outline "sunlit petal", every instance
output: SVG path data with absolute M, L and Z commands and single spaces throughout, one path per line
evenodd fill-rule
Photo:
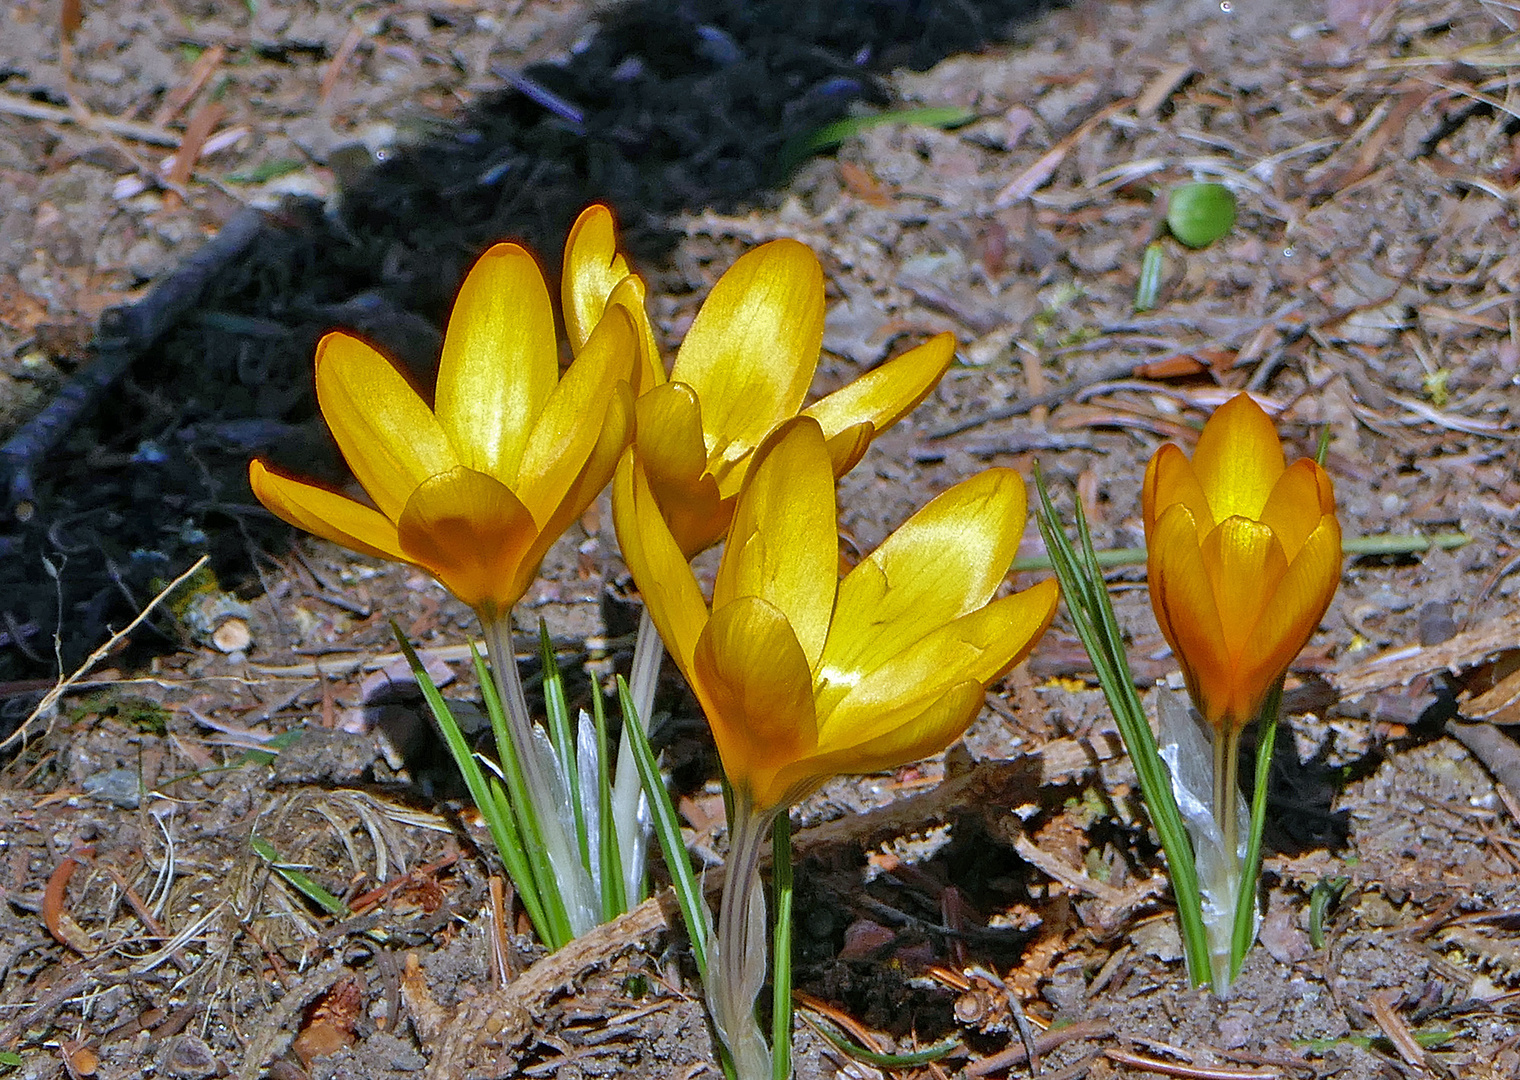
M 1236 515 L 1258 520 L 1274 485 L 1286 466 L 1278 435 L 1270 419 L 1257 403 L 1246 394 L 1237 394 L 1216 411 L 1205 426 L 1192 458 L 1192 467 L 1209 501 L 1215 523 Z
M 413 489 L 429 476 L 448 470 L 459 463 L 442 428 L 421 398 L 396 368 L 364 341 L 344 333 L 330 333 L 321 340 L 316 351 L 316 386 L 320 407 L 338 445 L 358 481 L 383 513 L 394 522 L 400 515 Z
M 608 307 L 622 307 L 630 314 L 638 331 L 639 345 L 633 379 L 635 395 L 641 395 L 666 381 L 666 376 L 657 341 L 646 310 L 646 289 L 642 280 L 635 275 L 629 275 L 614 288 L 608 300 Z
M 1220 698 L 1232 671 L 1233 659 L 1225 645 L 1224 627 L 1205 566 L 1192 513 L 1183 504 L 1176 504 L 1163 511 L 1155 526 L 1148 549 L 1148 575 L 1153 608 L 1162 631 L 1171 647 L 1200 709 L 1212 722 L 1221 719 L 1209 703 Z
M 566 242 L 561 285 L 563 315 L 573 352 L 578 355 L 604 312 L 613 289 L 631 273 L 627 261 L 617 250 L 616 226 L 610 210 L 602 204 L 593 204 L 584 210 L 573 225 Z
M 602 435 L 607 413 L 616 401 L 613 386 L 630 378 L 636 345 L 635 330 L 631 319 L 623 309 L 612 309 L 598 324 L 579 355 L 553 389 L 531 431 L 522 459 L 514 491 L 540 522 L 550 521 Z M 618 446 L 611 455 L 614 464 L 624 447 Z M 609 468 L 603 479 L 603 486 L 612 474 Z
M 931 630 L 855 681 L 842 696 L 834 698 L 829 688 L 819 688 L 819 744 L 824 750 L 841 742 L 866 741 L 889 730 L 951 685 L 969 679 L 987 686 L 1026 655 L 1051 622 L 1059 595 L 1055 580 L 1045 580 L 1027 590 L 1004 597 Z
M 954 356 L 955 340 L 952 334 L 945 333 L 885 363 L 803 410 L 803 414 L 817 418 L 828 438 L 861 422 L 869 422 L 875 432 L 882 432 L 911 411 L 927 397 L 947 369 Z
M 401 550 L 394 523 L 374 509 L 321 487 L 284 476 L 267 468 L 260 460 L 250 462 L 250 484 L 255 495 L 264 506 L 291 525 L 358 552 L 392 560 L 408 561 Z
M 695 650 L 692 682 L 707 714 L 728 780 L 738 789 L 746 786 L 751 773 L 778 767 L 812 752 L 816 742 L 811 681 L 806 658 L 784 614 L 758 597 L 746 596 L 714 609 L 712 619 L 702 633 Z
M 572 479 L 545 520 L 540 522 L 540 534 L 531 548 L 526 563 L 536 568 L 547 552 L 568 528 L 581 517 L 611 481 L 621 458 L 628 447 L 633 435 L 634 402 L 628 383 L 620 381 L 604 393 L 607 399 L 606 408 L 596 429 L 597 437 L 580 468 L 571 473 Z M 567 461 L 566 470 L 574 465 Z
M 759 597 L 783 612 L 811 665 L 822 651 L 834 603 L 837 574 L 837 530 L 833 475 L 821 430 L 811 418 L 795 418 L 779 426 L 757 449 L 736 504 L 713 592 L 714 611 L 744 596 Z
M 919 702 L 920 709 L 910 716 L 899 717 L 890 728 L 866 739 L 800 759 L 776 771 L 757 792 L 758 805 L 778 805 L 798 801 L 835 775 L 883 772 L 939 753 L 961 736 L 980 711 L 986 694 L 980 682 L 968 681 L 942 688 L 936 697 Z
M 438 420 L 455 446 L 461 462 L 510 486 L 516 483 L 518 467 L 534 424 L 558 378 L 558 354 L 553 313 L 543 276 L 533 257 L 516 244 L 498 244 L 486 252 L 470 271 L 460 289 L 449 320 L 440 365 L 435 404 Z
M 1323 515 L 1333 514 L 1335 509 L 1333 489 L 1328 475 L 1311 459 L 1300 459 L 1288 468 L 1277 481 L 1259 519 L 1273 530 L 1283 546 L 1285 555 L 1291 562 L 1312 532 L 1319 527 Z
M 460 467 L 429 479 L 417 488 L 397 522 L 399 543 L 408 560 L 426 568 L 460 600 L 478 611 L 502 614 L 521 596 L 519 572 L 524 556 L 539 531 L 529 511 L 507 487 L 486 474 Z
M 1009 469 L 989 469 L 955 486 L 924 506 L 851 571 L 840 584 L 834 620 L 820 666 L 820 678 L 833 683 L 851 682 L 898 654 L 911 643 L 987 602 L 1002 580 L 1018 550 L 1026 514 L 1024 484 L 1017 473 Z
M 796 413 L 812 380 L 821 347 L 824 309 L 824 288 L 821 267 L 810 249 L 794 240 L 776 240 L 745 254 L 723 275 L 705 301 L 682 344 L 671 377 L 694 386 L 702 403 L 704 427 L 709 436 L 709 451 L 713 461 L 732 462 L 752 450 L 777 422 Z
M 707 606 L 685 556 L 671 534 L 634 451 L 629 451 L 620 462 L 615 475 L 612 505 L 616 532 L 624 561 L 665 644 L 689 681 L 696 640 L 708 618 Z

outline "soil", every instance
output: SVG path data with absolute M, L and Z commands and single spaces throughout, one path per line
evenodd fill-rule
M 796 236 L 823 258 L 831 299 L 819 394 L 942 329 L 961 340 L 960 361 L 928 403 L 879 441 L 839 489 L 847 542 L 866 552 L 935 492 L 989 463 L 1045 472 L 1065 513 L 1080 499 L 1101 548 L 1139 545 L 1138 481 L 1156 445 L 1191 441 L 1210 408 L 1246 386 L 1272 411 L 1293 455 L 1312 453 L 1322 433 L 1347 535 L 1464 534 L 1459 547 L 1348 558 L 1340 592 L 1287 685 L 1288 729 L 1273 765 L 1262 937 L 1228 1002 L 1187 986 L 1156 844 L 1088 661 L 1063 621 L 995 692 L 962 746 L 894 775 L 838 780 L 794 811 L 798 872 L 797 987 L 878 1051 L 957 1041 L 948 1058 L 898 1075 L 1024 1075 L 1013 1001 L 1038 1030 L 1042 1076 L 1520 1076 L 1520 789 L 1511 673 L 1520 650 L 1517 283 L 1512 11 L 1498 5 L 1378 0 L 1086 4 L 1040 13 L 1020 4 L 842 4 L 828 21 L 783 3 L 598 6 L 548 0 L 89 4 L 68 36 L 53 5 L 16 0 L 0 62 L 0 433 L 11 496 L 1 536 L 0 673 L 11 742 L 2 780 L 0 1051 L 18 1076 L 716 1076 L 698 988 L 676 919 L 656 901 L 545 959 L 514 912 L 506 928 L 517 978 L 501 990 L 490 973 L 492 858 L 402 671 L 387 619 L 427 650 L 447 696 L 470 709 L 472 616 L 424 576 L 293 535 L 251 504 L 242 471 L 251 452 L 342 478 L 310 399 L 310 345 L 335 324 L 371 334 L 426 379 L 451 291 L 474 254 L 504 235 L 528 238 L 552 271 L 568 220 L 591 197 L 611 200 L 649 281 L 657 330 L 673 345 L 722 269 L 758 241 Z M 555 549 L 520 615 L 546 622 L 582 700 L 627 662 L 635 606 L 603 503 Z M 696 857 L 718 861 L 724 846 L 714 756 L 690 697 L 669 677 L 660 732 Z M 1226 181 L 1240 201 L 1235 229 L 1202 251 L 1163 237 L 1166 189 L 1190 178 Z M 801 138 L 850 110 L 963 106 L 976 118 L 950 131 L 903 122 L 861 129 L 821 156 L 796 155 Z M 1138 680 L 1147 687 L 1173 669 L 1133 566 L 1111 575 Z M 204 551 L 214 564 L 34 716 L 39 697 Z M 799 1076 L 882 1076 L 807 1025 L 797 1030 Z M 255 838 L 345 902 L 343 914 L 318 907 L 253 847 Z M 193 170 L 166 180 L 157 164 L 198 122 L 214 139 Z M 1143 250 L 1159 238 L 1165 263 L 1156 307 L 1134 310 Z

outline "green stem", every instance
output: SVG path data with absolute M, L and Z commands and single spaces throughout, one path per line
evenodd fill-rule
M 1239 971 L 1256 935 L 1257 884 L 1259 880 L 1262 857 L 1262 844 L 1271 764 L 1281 711 L 1282 684 L 1280 680 L 1268 695 L 1259 715 L 1259 732 L 1254 773 L 1255 784 L 1250 813 L 1250 824 L 1231 941 L 1231 978 Z
M 772 877 L 776 900 L 776 912 L 773 939 L 773 1026 L 772 1030 L 773 1080 L 790 1080 L 792 1075 L 791 1044 L 793 1025 L 792 978 L 793 900 L 793 871 L 791 849 L 791 829 L 789 815 L 784 811 L 777 815 L 773 831 Z

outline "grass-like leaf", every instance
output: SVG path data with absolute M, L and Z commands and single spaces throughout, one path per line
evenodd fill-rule
M 772 874 L 775 896 L 775 917 L 772 940 L 773 962 L 773 1029 L 772 1042 L 773 1080 L 790 1080 L 792 1073 L 791 1050 L 793 1023 L 792 979 L 793 901 L 793 871 L 791 847 L 791 827 L 788 813 L 784 809 L 777 814 L 773 830 Z
M 508 800 L 499 783 L 489 783 L 463 733 L 410 643 L 393 621 L 392 628 L 474 803 L 484 819 L 498 853 L 540 939 L 553 949 L 569 940 L 568 921 L 559 932 L 541 897 L 537 875 L 528 855 L 533 849 L 542 852 L 542 846 L 525 843 Z M 481 679 L 494 728 L 500 711 L 499 699 L 493 712 L 490 703 L 495 691 L 487 672 Z M 477 654 L 475 660 L 478 671 L 483 671 L 484 665 Z
M 255 853 L 271 865 L 272 869 L 293 887 L 328 913 L 341 918 L 348 918 L 352 914 L 347 905 L 302 871 L 282 860 L 273 846 L 257 836 L 252 836 L 249 843 Z
M 1195 986 L 1210 975 L 1209 951 L 1193 851 L 1163 763 L 1128 664 L 1121 631 L 1117 623 L 1086 519 L 1079 502 L 1075 512 L 1081 552 L 1076 551 L 1060 523 L 1038 466 L 1034 477 L 1041 505 L 1036 516 L 1072 622 L 1089 655 L 1140 782 L 1143 798 L 1168 860 L 1190 978 Z
M 686 851 L 675 810 L 660 774 L 656 758 L 639 718 L 626 681 L 619 675 L 617 685 L 628 745 L 634 753 L 640 776 L 652 812 L 654 827 L 679 902 L 698 971 L 705 985 L 708 978 L 707 943 L 712 930 L 711 915 Z

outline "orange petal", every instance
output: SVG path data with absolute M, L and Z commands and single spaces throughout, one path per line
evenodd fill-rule
M 704 302 L 681 347 L 671 377 L 692 384 L 700 399 L 712 466 L 726 495 L 732 493 L 723 475 L 732 464 L 747 455 L 779 421 L 796 413 L 812 380 L 821 347 L 824 311 L 824 287 L 821 267 L 811 250 L 794 240 L 777 240 L 746 253 L 722 276 Z
M 945 333 L 883 364 L 805 409 L 804 414 L 818 419 L 827 438 L 859 422 L 870 422 L 875 433 L 882 432 L 910 412 L 927 397 L 947 369 L 954 356 L 955 340 L 952 334 Z
M 321 487 L 285 476 L 268 469 L 259 459 L 250 462 L 249 479 L 253 492 L 265 507 L 290 524 L 355 551 L 397 561 L 411 561 L 402 553 L 394 524 L 376 510 Z
M 317 398 L 325 420 L 357 479 L 382 512 L 395 522 L 413 491 L 422 481 L 459 463 L 441 426 L 411 385 L 387 359 L 362 340 L 341 332 L 325 335 L 317 346 L 315 362 Z
M 745 596 L 760 597 L 785 615 L 811 666 L 822 652 L 833 610 L 837 583 L 837 526 L 833 476 L 820 427 L 811 418 L 795 418 L 780 425 L 756 451 L 737 501 L 713 590 L 713 611 Z
M 1315 632 L 1338 586 L 1342 565 L 1341 532 L 1334 515 L 1326 514 L 1306 540 L 1273 592 L 1241 653 L 1239 681 L 1242 688 L 1262 688 L 1262 694 L 1281 677 Z M 1240 703 L 1246 716 L 1252 716 L 1261 704 L 1259 699 Z
M 1024 483 L 1012 469 L 988 469 L 946 491 L 919 510 L 841 581 L 832 625 L 819 670 L 819 679 L 829 683 L 854 684 L 919 640 L 987 602 L 1002 581 L 1017 552 L 1026 517 Z
M 572 227 L 566 241 L 561 286 L 563 316 L 573 352 L 578 355 L 602 316 L 614 287 L 631 273 L 627 261 L 618 251 L 615 221 L 609 208 L 601 204 L 594 204 L 585 208 Z
M 1285 461 L 1278 435 L 1269 417 L 1248 394 L 1242 393 L 1232 398 L 1217 410 L 1205 425 L 1192 458 L 1193 469 L 1209 501 L 1214 522 L 1237 515 L 1258 521 L 1274 485 L 1285 469 Z
M 1211 590 L 1221 616 L 1226 651 L 1237 662 L 1242 655 L 1245 644 L 1269 599 L 1286 572 L 1288 564 L 1281 545 L 1269 526 L 1237 516 L 1225 519 L 1205 538 L 1201 546 L 1201 554 Z
M 795 761 L 813 751 L 817 739 L 808 661 L 784 614 L 761 598 L 746 595 L 715 609 L 711 620 L 702 633 L 695 650 L 692 683 L 710 723 L 727 778 L 736 789 L 754 791 L 753 780 L 762 773 Z M 758 807 L 768 807 L 757 798 Z
M 1259 519 L 1271 528 L 1283 546 L 1286 557 L 1291 561 L 1325 515 L 1333 515 L 1335 508 L 1333 487 L 1328 474 L 1311 459 L 1300 459 L 1286 470 L 1275 485 Z
M 492 476 L 509 487 L 515 485 L 520 461 L 534 424 L 557 381 L 559 372 L 554 318 L 544 277 L 532 256 L 515 244 L 496 244 L 475 263 L 461 287 L 450 316 L 440 364 L 435 406 L 438 418 L 455 447 L 461 463 Z
M 667 525 L 635 453 L 631 450 L 620 460 L 613 483 L 612 507 L 617 536 L 623 557 L 664 642 L 689 682 L 692 678 L 692 658 L 698 637 L 707 621 L 709 612 L 686 558 Z
M 1175 504 L 1160 513 L 1148 545 L 1148 585 L 1153 608 L 1160 627 L 1186 677 L 1189 688 L 1199 708 L 1211 722 L 1223 721 L 1222 711 L 1233 675 L 1233 658 L 1226 647 L 1221 617 L 1204 563 L 1194 519 L 1185 505 Z
M 450 592 L 485 617 L 500 617 L 520 598 L 536 567 L 523 574 L 524 556 L 539 533 L 531 514 L 507 487 L 487 474 L 460 467 L 426 480 L 412 496 L 398 522 L 399 544 L 409 560 L 431 571 Z
M 1149 537 L 1157 518 L 1167 507 L 1179 503 L 1187 506 L 1199 528 L 1199 541 L 1209 532 L 1215 524 L 1208 499 L 1186 455 L 1175 444 L 1165 444 L 1156 451 L 1148 464 L 1142 489 L 1142 517 L 1149 544 Z

